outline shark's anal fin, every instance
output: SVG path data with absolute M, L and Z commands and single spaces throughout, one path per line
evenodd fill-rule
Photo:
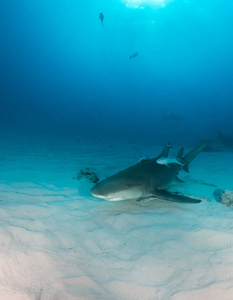
M 182 183 L 184 183 L 183 179 L 182 181 L 177 175 L 176 177 L 176 181 Z
M 182 195 L 173 194 L 165 190 L 157 190 L 152 194 L 157 198 L 162 199 L 164 200 L 177 202 L 186 203 L 199 203 L 202 201 L 197 199 L 187 197 Z

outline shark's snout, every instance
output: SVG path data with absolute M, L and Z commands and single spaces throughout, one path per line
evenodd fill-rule
M 101 190 L 98 185 L 97 183 L 94 187 L 92 187 L 91 191 L 90 191 L 93 196 L 99 198 L 103 198 L 104 196 L 103 190 L 101 193 Z
M 104 199 L 109 200 L 111 200 L 112 196 L 111 195 L 111 188 L 109 192 L 109 186 L 105 184 L 102 183 L 104 182 L 100 182 L 96 184 L 91 190 L 91 194 L 95 197 Z
M 143 185 L 139 184 L 126 184 L 124 180 L 116 180 L 115 181 L 113 177 L 111 177 L 98 183 L 91 189 L 91 194 L 95 197 L 104 199 L 110 201 L 118 201 L 125 200 L 136 199 L 141 196 L 144 190 L 144 189 Z
M 111 201 L 118 200 L 122 200 L 120 199 L 113 199 L 115 198 L 111 195 L 110 195 L 107 193 L 98 188 L 99 187 L 94 186 L 91 190 L 91 193 L 94 197 L 103 199 Z

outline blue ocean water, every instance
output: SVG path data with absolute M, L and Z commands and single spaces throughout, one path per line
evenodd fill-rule
M 233 89 L 233 58 L 232 54 L 233 46 L 233 1 L 208 0 L 140 1 L 101 0 L 97 1 L 58 0 L 16 1 L 2 0 L 0 4 L 0 77 L 0 125 L 2 134 L 73 137 L 79 140 L 89 140 L 98 141 L 107 140 L 158 143 L 170 140 L 174 142 L 186 142 L 217 138 L 217 129 L 227 135 L 232 135 Z M 100 12 L 104 15 L 103 26 L 99 17 Z M 137 51 L 137 56 L 129 59 Z
M 227 0 L 0 0 L 0 218 L 1 222 L 0 231 L 0 299 L 134 299 L 201 299 L 210 300 L 220 295 L 222 299 L 231 299 L 233 282 L 232 250 L 233 246 L 232 207 L 226 207 L 233 202 L 221 200 L 232 195 L 233 145 L 233 83 L 233 1 Z M 203 200 L 200 204 L 190 205 L 159 200 L 145 201 L 109 201 L 92 196 L 90 191 L 94 183 L 78 176 L 88 167 L 102 180 L 146 157 L 157 157 L 169 140 L 175 147 L 169 157 L 175 156 L 183 144 L 185 155 L 203 139 L 217 141 L 191 164 L 190 174 L 180 171 L 179 178 L 185 183 L 173 182 L 168 191 Z

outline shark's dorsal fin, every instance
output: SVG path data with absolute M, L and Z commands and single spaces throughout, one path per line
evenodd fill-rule
M 164 148 L 160 154 L 156 157 L 157 159 L 160 158 L 164 157 L 168 157 L 168 155 L 170 148 L 174 148 L 171 144 L 170 140 L 168 143 Z

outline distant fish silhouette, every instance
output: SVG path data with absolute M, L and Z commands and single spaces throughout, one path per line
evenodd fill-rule
M 105 26 L 103 25 L 104 17 L 103 13 L 100 13 L 99 16 L 102 26 Z
M 129 58 L 129 59 L 137 57 L 139 54 L 140 53 L 136 52 L 132 54 Z
M 221 134 L 223 133 L 219 131 L 221 130 L 217 130 L 218 134 L 218 136 L 220 143 L 226 147 L 233 148 L 233 137 L 231 136 L 226 136 L 225 134 Z
M 184 121 L 185 119 L 185 118 L 179 115 L 173 114 L 175 113 L 170 113 L 170 115 L 166 115 L 162 116 L 163 119 L 169 121 Z

